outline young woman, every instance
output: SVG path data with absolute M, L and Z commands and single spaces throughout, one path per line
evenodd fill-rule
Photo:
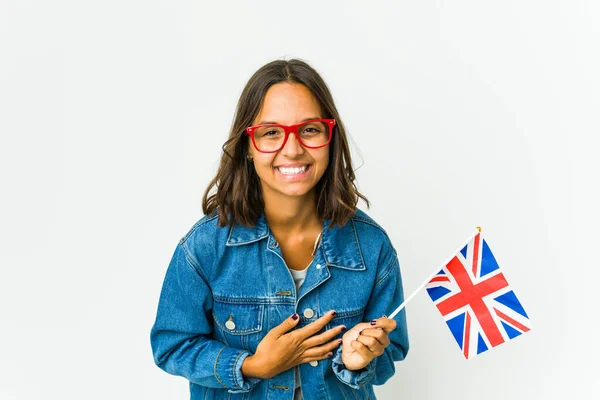
M 409 348 L 404 310 L 393 319 L 384 317 L 404 300 L 398 258 L 387 234 L 373 219 L 356 207 L 359 197 L 369 203 L 357 190 L 345 130 L 328 87 L 313 67 L 300 60 L 277 60 L 264 65 L 249 80 L 240 97 L 229 139 L 226 143 L 218 172 L 204 193 L 203 204 L 204 215 L 179 241 L 167 270 L 160 297 L 156 319 L 151 331 L 151 344 L 156 364 L 166 372 L 188 378 L 192 399 L 375 399 L 372 385 L 384 384 L 395 372 L 394 362 L 404 359 Z

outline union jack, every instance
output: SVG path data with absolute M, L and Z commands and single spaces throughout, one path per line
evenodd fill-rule
M 427 292 L 442 315 L 464 355 L 467 359 L 514 338 L 531 329 L 530 319 L 500 270 L 499 266 L 482 234 L 478 232 L 427 284 Z

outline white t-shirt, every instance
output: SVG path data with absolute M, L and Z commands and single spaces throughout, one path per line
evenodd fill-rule
M 299 294 L 300 288 L 304 281 L 309 267 L 312 262 L 303 270 L 297 270 L 289 269 L 294 281 L 296 288 L 296 292 Z M 300 381 L 299 366 L 295 366 L 295 389 L 299 388 L 301 384 Z M 294 400 L 301 400 L 303 399 L 301 390 L 295 390 Z

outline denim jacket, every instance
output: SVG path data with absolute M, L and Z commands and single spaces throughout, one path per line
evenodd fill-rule
M 150 340 L 155 363 L 168 373 L 185 377 L 190 383 L 191 399 L 292 399 L 295 385 L 294 367 L 268 379 L 244 377 L 240 370 L 245 358 L 256 351 L 257 345 L 271 329 L 296 312 L 301 316 L 297 329 L 314 321 L 329 310 L 336 310 L 336 316 L 321 332 L 342 324 L 349 329 L 359 323 L 389 315 L 403 300 L 403 290 L 398 258 L 386 232 L 362 210 L 358 210 L 344 226 L 328 229 L 330 221 L 325 219 L 318 251 L 308 269 L 305 280 L 298 293 L 277 242 L 269 228 L 263 212 L 253 228 L 240 225 L 218 227 L 216 215 L 202 217 L 179 241 L 167 269 L 160 296 L 156 318 L 150 333 Z M 395 318 L 398 327 L 388 335 L 391 341 L 382 355 L 375 358 L 362 370 L 354 371 L 346 369 L 341 358 L 342 345 L 335 351 L 333 357 L 316 362 L 299 364 L 303 399 L 375 399 L 372 385 L 383 385 L 395 372 L 394 361 L 404 360 L 409 347 L 405 312 L 401 311 Z

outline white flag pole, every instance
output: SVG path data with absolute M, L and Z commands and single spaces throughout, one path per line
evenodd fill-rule
M 393 311 L 391 315 L 386 318 L 394 318 L 406 305 L 410 300 L 415 297 L 417 293 L 425 287 L 438 273 L 441 269 L 445 268 L 448 263 L 453 259 L 456 254 L 460 251 L 480 232 L 481 232 L 481 228 L 478 226 L 476 232 L 471 235 L 442 265 L 433 271 L 431 275 L 400 305 L 397 309 Z

